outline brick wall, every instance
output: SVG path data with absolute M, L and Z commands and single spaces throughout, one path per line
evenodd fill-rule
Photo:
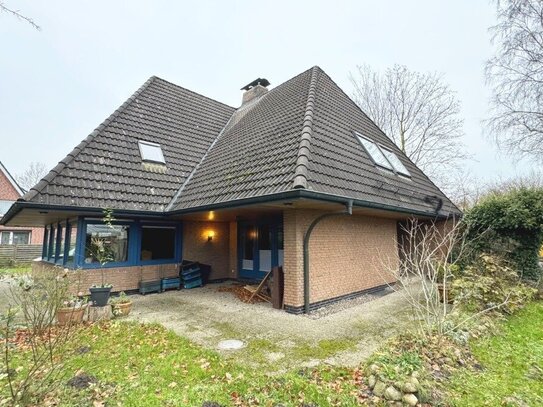
M 235 277 L 231 272 L 230 255 L 230 225 L 228 222 L 190 221 L 183 221 L 183 259 L 196 261 L 206 264 L 211 265 L 211 272 L 210 279 L 220 279 L 224 278 Z M 208 241 L 208 232 L 213 230 L 214 234 L 212 241 Z
M 43 227 L 38 227 L 34 228 L 30 227 L 14 227 L 0 226 L 0 232 L 3 231 L 29 231 L 31 232 L 31 236 L 29 244 L 37 244 L 41 245 L 43 241 L 44 234 L 44 230 Z
M 18 192 L 4 174 L 2 170 L 0 170 L 0 200 L 9 200 L 16 201 L 20 196 Z
M 105 278 L 105 282 L 113 285 L 112 292 L 132 290 L 136 290 L 140 281 L 148 281 L 157 280 L 163 277 L 178 276 L 178 264 L 165 264 L 163 265 L 135 266 L 131 267 L 117 267 L 98 269 L 93 269 L 67 270 L 69 277 L 72 282 L 73 293 L 80 291 L 87 293 L 89 287 L 95 284 L 101 284 L 102 270 L 104 271 Z M 32 263 L 32 272 L 42 272 L 46 270 L 57 269 L 61 272 L 62 268 L 46 262 L 37 261 Z
M 397 241 L 397 220 L 354 215 L 350 216 L 345 215 L 325 219 L 314 228 L 310 243 L 310 302 L 313 303 L 376 287 L 395 280 L 387 274 L 383 261 L 391 267 L 397 267 L 399 263 Z M 284 230 L 285 252 L 284 268 L 285 276 L 285 304 L 292 307 L 303 306 L 303 236 L 312 220 L 323 212 L 311 210 L 294 210 L 284 210 Z

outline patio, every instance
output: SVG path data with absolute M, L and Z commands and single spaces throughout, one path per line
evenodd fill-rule
M 171 291 L 161 294 L 133 295 L 133 312 L 127 319 L 147 323 L 159 323 L 178 334 L 208 348 L 217 349 L 220 341 L 231 339 L 242 340 L 246 345 L 243 349 L 232 351 L 220 351 L 223 356 L 235 358 L 246 364 L 272 371 L 280 371 L 286 368 L 315 366 L 320 363 L 345 366 L 355 366 L 365 359 L 387 338 L 409 327 L 411 319 L 408 305 L 400 292 L 394 292 L 379 296 L 368 296 L 343 302 L 309 315 L 293 315 L 273 308 L 267 303 L 245 304 L 230 292 L 218 291 L 232 283 L 228 282 L 189 290 Z

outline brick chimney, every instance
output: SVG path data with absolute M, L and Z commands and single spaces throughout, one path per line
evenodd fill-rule
M 242 105 L 243 105 L 252 100 L 263 95 L 268 92 L 267 86 L 271 83 L 266 79 L 262 78 L 259 78 L 245 86 L 240 89 L 245 91 L 242 97 Z

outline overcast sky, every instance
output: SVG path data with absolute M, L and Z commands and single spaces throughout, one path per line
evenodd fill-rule
M 495 147 L 484 135 L 481 121 L 487 113 L 489 92 L 484 83 L 483 64 L 492 52 L 488 27 L 495 23 L 495 8 L 488 0 L 429 1 L 269 1 L 200 1 L 183 4 L 179 1 L 30 1 L 6 0 L 5 4 L 31 17 L 42 27 L 41 32 L 7 14 L 0 14 L 0 159 L 12 173 L 22 172 L 31 161 L 43 161 L 51 168 L 119 106 L 151 76 L 156 75 L 179 85 L 233 106 L 239 106 L 241 99 L 240 87 L 258 77 L 265 77 L 275 86 L 314 65 L 319 65 L 350 95 L 351 91 L 348 75 L 359 64 L 368 64 L 376 69 L 383 69 L 397 63 L 406 65 L 412 70 L 441 72 L 462 103 L 462 113 L 465 120 L 465 143 L 476 159 L 470 165 L 473 171 L 487 180 L 526 172 L 531 165 L 527 163 L 515 163 L 509 157 L 499 156 Z

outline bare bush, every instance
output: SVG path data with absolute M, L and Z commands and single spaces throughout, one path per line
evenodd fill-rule
M 68 297 L 69 281 L 66 275 L 55 271 L 44 271 L 35 276 L 25 275 L 15 280 L 11 287 L 10 304 L 7 313 L 0 318 L 1 357 L 0 361 L 3 374 L 2 380 L 6 380 L 12 405 L 24 405 L 38 401 L 60 383 L 65 373 L 64 366 L 67 356 L 66 351 L 75 330 L 72 324 L 60 326 L 54 324 L 58 309 L 66 306 L 65 301 Z

